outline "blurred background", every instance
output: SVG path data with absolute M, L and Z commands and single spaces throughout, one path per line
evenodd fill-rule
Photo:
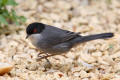
M 23 0 L 1 0 L 1 10 L 0 23 L 1 27 L 8 26 L 18 26 L 18 27 L 22 26 L 26 27 L 29 24 L 33 22 L 42 22 L 47 24 L 72 30 L 74 27 L 74 31 L 91 32 L 97 32 L 112 31 L 112 32 L 117 30 L 118 33 L 120 31 L 119 26 L 119 20 L 120 22 L 119 14 L 120 16 L 119 7 L 119 0 L 65 0 L 67 1 L 61 0 Z M 80 30 L 76 29 L 76 27 L 80 29 Z M 17 25 L 12 25 L 15 24 Z M 6 1 L 6 3 L 4 2 Z M 5 33 L 4 31 L 3 33 Z M 94 30 L 91 30 L 92 29 Z
M 9 72 L 10 73 L 0 77 L 1 80 L 5 79 L 6 80 L 11 80 L 15 79 L 20 80 L 36 80 L 36 78 L 40 80 L 54 80 L 52 79 L 61 80 L 81 80 L 79 79 L 86 80 L 116 80 L 120 79 L 120 62 L 119 64 L 120 58 L 120 24 L 120 0 L 0 0 L 0 61 L 2 62 L 6 62 L 16 66 Z M 25 30 L 28 24 L 32 23 L 33 22 L 40 22 L 58 27 L 64 29 L 76 32 L 81 32 L 82 35 L 94 34 L 96 33 L 111 32 L 115 33 L 115 37 L 111 39 L 107 40 L 104 40 L 92 41 L 88 43 L 82 44 L 78 47 L 67 54 L 66 53 L 67 58 L 66 58 L 62 56 L 56 56 L 54 57 L 59 59 L 57 60 L 53 58 L 50 58 L 50 61 L 53 62 L 53 68 L 47 71 L 52 71 L 52 74 L 45 72 L 44 71 L 44 65 L 46 61 L 39 62 L 39 63 L 35 61 L 36 56 L 38 52 L 38 51 L 34 49 L 28 40 L 24 40 L 26 35 Z M 83 65 L 81 67 L 80 63 L 84 64 L 88 63 L 94 67 L 87 68 Z M 59 65 L 57 67 L 56 64 L 58 64 Z M 83 61 L 86 62 L 86 63 L 83 63 Z

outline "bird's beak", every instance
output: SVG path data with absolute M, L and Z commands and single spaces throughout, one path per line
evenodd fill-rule
M 26 37 L 26 40 L 29 36 L 28 34 Z

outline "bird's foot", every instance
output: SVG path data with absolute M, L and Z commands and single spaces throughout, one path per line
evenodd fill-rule
M 46 59 L 47 63 L 47 65 L 45 65 L 45 69 L 48 68 L 49 68 L 53 65 L 51 63 L 47 58 L 53 55 L 48 54 L 40 53 L 39 53 L 38 56 L 39 57 L 35 60 L 39 61 L 43 59 Z M 41 56 L 40 54 L 45 54 Z

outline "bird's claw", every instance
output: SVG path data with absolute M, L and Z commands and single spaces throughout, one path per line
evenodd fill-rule
M 47 58 L 53 55 L 48 54 L 40 56 L 42 55 L 39 54 L 41 54 L 40 52 L 38 55 L 38 59 L 37 57 L 36 61 L 39 61 L 43 59 L 47 59 L 46 60 L 49 65 L 50 68 L 52 66 L 51 63 Z M 42 52 L 42 54 L 43 54 L 43 53 Z

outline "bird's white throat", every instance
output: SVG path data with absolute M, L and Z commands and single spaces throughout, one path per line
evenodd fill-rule
M 33 34 L 28 37 L 28 38 L 34 46 L 37 46 L 38 42 L 38 41 L 42 39 L 42 35 L 40 34 Z

